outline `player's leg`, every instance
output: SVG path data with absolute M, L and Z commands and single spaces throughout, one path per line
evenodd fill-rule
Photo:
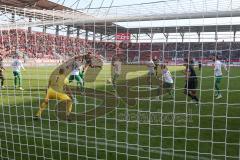
M 35 116 L 36 118 L 40 118 L 42 114 L 42 113 L 46 108 L 48 105 L 48 100 L 49 100 L 47 96 L 46 97 L 43 103 L 39 106 L 39 110 L 37 112 Z
M 45 99 L 43 103 L 39 106 L 39 110 L 37 112 L 35 116 L 35 119 L 39 119 L 41 116 L 43 112 L 46 108 L 48 105 L 49 99 L 53 99 L 62 101 L 66 102 L 66 116 L 68 117 L 70 114 L 72 110 L 72 101 L 70 97 L 63 93 L 59 93 L 50 88 L 49 88 L 47 92 L 46 98 Z
M 16 87 L 18 86 L 20 90 L 23 90 L 22 85 L 22 80 L 21 73 L 16 71 L 13 71 L 14 79 L 14 88 L 18 88 Z
M 74 79 L 77 81 L 77 86 L 80 87 L 81 91 L 83 91 L 84 87 L 84 81 L 80 75 L 75 75 Z
M 70 75 L 68 80 L 70 84 L 74 79 L 74 75 Z
M 154 73 L 150 71 L 148 72 L 147 81 L 150 86 L 151 89 L 152 87 L 152 80 L 154 77 Z
M 158 66 L 156 66 L 155 69 L 155 74 L 157 78 L 158 75 Z
M 199 100 L 197 97 L 197 93 L 196 89 L 194 89 L 190 91 L 191 96 L 193 101 L 197 102 L 198 104 Z
M 39 118 L 39 116 L 40 118 L 43 112 L 46 108 L 48 105 L 49 100 L 51 99 L 55 99 L 56 101 L 57 97 L 57 94 L 59 94 L 52 89 L 53 88 L 48 88 L 46 98 L 45 96 L 44 103 L 43 101 L 39 107 L 39 110 L 37 112 L 35 117 Z
M 20 90 L 24 90 L 22 87 L 22 77 L 21 72 L 19 72 L 18 77 L 18 82 L 19 88 Z
M 77 82 L 77 86 L 82 87 L 83 84 L 82 83 L 81 77 L 79 75 L 75 75 L 74 78 Z
M 82 83 L 82 87 L 86 86 L 85 85 L 85 82 L 84 73 L 80 73 L 79 75 L 81 83 Z
M 66 111 L 66 115 L 68 118 L 72 110 L 72 100 L 69 98 L 70 99 L 66 100 L 66 107 L 67 105 Z
M 171 83 L 166 83 L 165 85 L 167 93 L 168 93 L 171 98 L 173 98 L 173 84 Z
M 120 75 L 115 73 L 113 76 L 112 81 L 113 89 L 116 89 L 116 82 L 119 76 Z
M 17 86 L 18 76 L 18 72 L 14 71 L 13 70 L 14 82 L 14 88 L 18 87 Z
M 189 96 L 192 100 L 198 102 L 199 101 L 196 95 L 197 91 L 196 93 L 197 84 L 197 80 L 188 80 L 190 81 L 186 81 L 185 87 L 184 94 Z
M 52 89 L 48 89 L 47 92 L 47 94 L 44 100 L 44 103 L 43 101 L 39 107 L 39 110 L 37 112 L 35 116 L 35 118 L 40 118 L 42 114 L 42 113 L 46 108 L 48 105 L 49 99 L 51 99 L 55 98 L 55 93 L 53 93 Z
M 192 100 L 196 102 L 197 104 L 199 101 L 199 99 L 197 97 L 197 89 L 198 83 L 197 79 L 196 79 L 192 81 L 190 85 L 190 93 Z
M 185 82 L 184 90 L 184 94 L 189 96 L 190 97 L 188 89 L 188 81 Z
M 4 83 L 5 79 L 3 74 L 0 74 L 0 78 L 1 84 L 0 85 L 0 89 L 4 87 Z
M 165 90 L 165 82 L 164 82 L 160 80 L 159 86 L 157 90 L 157 96 L 154 98 L 157 100 L 161 99 L 159 98 L 161 97 L 162 99 L 164 88 Z
M 72 110 L 72 99 L 67 95 L 63 93 L 58 93 L 57 95 L 57 99 L 62 101 L 65 102 L 66 106 L 66 118 L 67 120 L 71 120 L 70 117 L 69 117 Z
M 220 86 L 222 77 L 218 76 L 220 77 L 214 77 L 216 78 L 215 81 L 215 90 L 217 98 L 218 99 L 222 98 L 222 96 L 220 90 Z

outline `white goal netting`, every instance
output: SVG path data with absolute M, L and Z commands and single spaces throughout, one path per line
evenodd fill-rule
M 239 32 L 240 2 L 236 0 L 216 0 L 212 1 L 200 0 L 180 0 L 150 1 L 144 0 L 135 3 L 126 1 L 89 1 L 71 0 L 65 1 L 51 1 L 55 7 L 42 9 L 37 1 L 34 6 L 26 3 L 25 7 L 0 2 L 0 83 L 0 159 L 26 160 L 49 159 L 73 160 L 92 159 L 189 159 L 205 160 L 210 159 L 240 159 L 240 84 L 240 37 Z M 57 9 L 60 5 L 61 10 Z

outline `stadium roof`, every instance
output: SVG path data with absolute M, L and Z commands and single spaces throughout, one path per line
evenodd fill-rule
M 63 23 L 70 25 L 74 23 L 74 26 L 79 26 L 83 29 L 87 29 L 98 33 L 113 34 L 117 32 L 144 33 L 161 33 L 165 32 L 169 33 L 184 32 L 213 32 L 217 31 L 222 32 L 227 32 L 235 30 L 238 30 L 240 23 L 228 23 L 222 22 L 214 25 L 206 23 L 192 26 L 183 24 L 181 25 L 175 24 L 175 26 L 170 26 L 166 24 L 166 26 L 152 26 L 151 24 L 147 26 L 142 26 L 142 21 L 159 21 L 187 19 L 200 19 L 215 18 L 211 20 L 216 22 L 216 18 L 225 17 L 240 17 L 240 0 L 213 0 L 209 1 L 203 0 L 140 0 L 136 3 L 136 1 L 123 0 L 119 1 L 102 0 L 94 1 L 88 1 L 70 0 L 66 1 L 52 0 L 51 1 L 64 5 L 92 16 L 93 17 L 87 18 L 72 19 L 69 21 L 67 20 Z M 127 25 L 122 25 L 121 22 L 130 23 L 135 22 L 141 24 L 136 27 L 130 27 Z
M 7 0 L 5 1 L 0 1 L 0 11 L 3 13 L 14 13 L 19 16 L 22 16 L 35 18 L 43 20 L 52 20 L 53 18 L 56 19 L 63 18 L 60 16 L 55 16 L 36 12 L 36 10 L 72 10 L 72 9 L 62 5 L 46 0 Z
M 240 31 L 240 25 L 220 25 L 212 26 L 214 25 L 204 26 L 190 26 L 166 27 L 151 27 L 131 28 L 125 28 L 120 26 L 110 25 L 106 26 L 102 25 L 95 25 L 95 27 L 92 25 L 86 25 L 82 26 L 83 29 L 87 29 L 91 31 L 95 31 L 97 33 L 107 34 L 112 35 L 116 33 L 124 33 L 126 32 L 134 34 L 153 33 L 177 33 L 200 32 L 227 32 Z
M 52 2 L 47 0 L 6 0 L 4 1 L 0 1 L 0 5 L 12 6 L 13 7 L 23 8 L 40 9 L 45 9 L 52 10 L 50 9 L 60 10 L 65 9 L 72 10 L 72 9 L 65 6 L 61 5 L 57 3 Z
M 122 23 L 131 23 L 133 22 L 140 23 L 144 21 L 161 21 L 172 20 L 176 21 L 182 19 L 199 19 L 227 17 L 233 18 L 236 17 L 240 17 L 240 0 L 226 0 L 222 1 L 216 0 L 209 1 L 203 0 L 162 0 L 158 1 L 146 0 L 140 0 L 138 4 L 132 4 L 136 2 L 125 0 L 119 1 L 101 0 L 97 1 L 61 0 L 51 0 L 52 2 L 45 0 L 10 0 L 5 2 L 0 2 L 0 4 L 9 5 L 7 6 L 1 6 L 0 10 L 4 11 L 12 12 L 17 10 L 17 14 L 28 16 L 33 16 L 43 20 L 40 22 L 34 22 L 26 24 L 26 22 L 22 23 L 2 25 L 1 28 L 7 27 L 8 28 L 13 28 L 17 26 L 28 26 L 30 27 L 46 25 L 69 25 L 75 27 L 79 27 L 82 29 L 86 29 L 93 32 L 107 34 L 111 35 L 117 32 L 142 33 L 165 33 L 188 32 L 214 32 L 216 31 L 221 32 L 238 31 L 240 23 L 219 23 L 215 25 L 204 23 L 197 25 L 186 25 L 184 24 L 180 25 L 176 24 L 172 26 L 167 25 L 163 26 L 151 26 L 153 25 L 143 26 L 141 23 L 139 26 L 131 27 L 127 25 L 122 25 Z M 22 7 L 28 8 L 27 10 Z

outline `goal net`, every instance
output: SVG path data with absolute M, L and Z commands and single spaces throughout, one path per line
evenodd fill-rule
M 189 0 L 143 1 L 134 3 L 126 1 L 106 1 L 102 0 L 85 2 L 78 0 L 66 1 L 45 1 L 49 8 L 42 9 L 38 2 L 32 6 L 30 2 L 23 7 L 19 3 L 4 5 L 0 1 L 0 9 L 2 13 L 0 17 L 0 103 L 0 159 L 12 159 L 17 160 L 34 159 L 60 159 L 64 160 L 87 159 L 194 159 L 200 160 L 215 159 L 240 159 L 240 86 L 238 82 L 240 78 L 240 39 L 239 32 L 240 2 L 236 0 L 219 0 L 209 1 Z

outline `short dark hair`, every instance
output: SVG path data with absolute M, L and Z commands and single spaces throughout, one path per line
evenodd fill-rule
M 194 63 L 193 59 L 189 58 L 185 58 L 184 61 L 185 63 L 189 64 L 193 64 Z
M 221 56 L 219 55 L 217 55 L 215 56 L 217 60 L 220 60 L 221 58 Z
M 59 74 L 64 74 L 64 71 L 66 71 L 62 68 L 59 69 Z

